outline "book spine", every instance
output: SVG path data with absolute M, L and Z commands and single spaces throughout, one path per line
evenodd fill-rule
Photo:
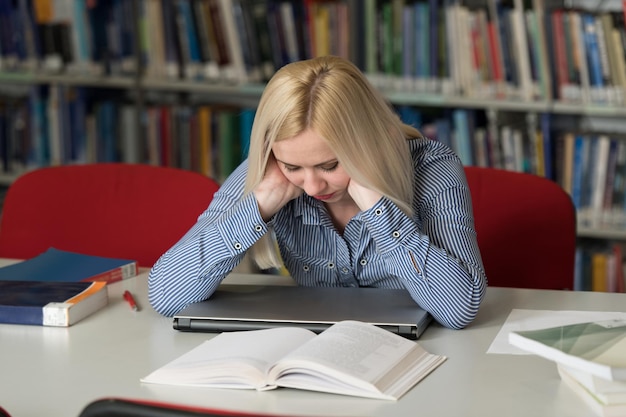
M 84 280 L 84 281 L 88 282 L 95 281 L 100 281 L 104 282 L 111 283 L 134 277 L 138 274 L 138 266 L 137 262 L 133 261 L 125 265 L 101 273 Z
M 22 306 L 0 305 L 0 323 L 7 324 L 39 325 L 43 325 L 43 311 L 41 307 L 37 306 Z

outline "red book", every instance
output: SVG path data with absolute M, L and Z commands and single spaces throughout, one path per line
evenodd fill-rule
M 559 88 L 557 90 L 559 95 L 559 99 L 563 99 L 560 89 L 569 84 L 569 77 L 567 59 L 565 36 L 563 22 L 563 11 L 559 9 L 553 11 L 551 15 L 552 25 L 552 36 L 554 44 L 554 51 L 557 65 L 556 72 L 557 81 Z
M 503 70 L 501 66 L 502 59 L 499 47 L 498 34 L 498 30 L 495 25 L 494 21 L 489 21 L 487 26 L 489 41 L 490 57 L 492 64 L 494 79 L 494 81 L 498 82 L 503 81 Z

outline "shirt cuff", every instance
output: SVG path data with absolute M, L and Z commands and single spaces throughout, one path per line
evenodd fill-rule
M 411 240 L 420 235 L 417 226 L 413 220 L 388 198 L 382 197 L 373 207 L 361 213 L 361 219 L 366 225 L 376 244 L 377 250 L 381 255 L 409 244 Z
M 244 253 L 268 231 L 268 227 L 261 217 L 256 200 L 252 192 L 242 198 L 229 212 L 224 214 L 229 217 L 227 221 L 219 222 L 217 228 L 219 234 L 223 240 L 225 247 L 230 251 L 231 255 L 238 255 Z

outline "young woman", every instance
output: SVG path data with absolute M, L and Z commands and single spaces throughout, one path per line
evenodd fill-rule
M 268 83 L 261 97 L 252 129 L 249 156 L 225 181 L 210 205 L 187 234 L 158 260 L 149 274 L 149 297 L 151 305 L 162 314 L 171 316 L 190 303 L 207 299 L 250 249 L 253 260 L 262 268 L 285 266 L 299 286 L 359 286 L 407 289 L 414 300 L 444 326 L 457 329 L 464 327 L 474 319 L 485 292 L 486 278 L 476 240 L 470 194 L 459 158 L 441 143 L 424 138 L 415 128 L 402 123 L 380 93 L 376 91 L 356 66 L 341 58 L 328 56 L 289 64 L 280 69 Z

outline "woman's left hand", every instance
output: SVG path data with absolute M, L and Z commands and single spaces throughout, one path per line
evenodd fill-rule
M 362 211 L 366 210 L 370 208 L 379 201 L 382 195 L 377 192 L 363 186 L 353 179 L 351 179 L 348 185 L 348 192 L 354 201 Z

